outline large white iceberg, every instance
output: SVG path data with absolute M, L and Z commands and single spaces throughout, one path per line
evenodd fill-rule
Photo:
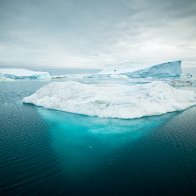
M 181 61 L 172 61 L 174 62 L 169 62 L 151 66 L 137 65 L 135 65 L 131 63 L 125 63 L 114 66 L 110 66 L 107 68 L 102 70 L 99 74 L 102 75 L 125 75 L 129 77 L 130 78 L 146 78 L 150 77 L 157 78 L 163 78 L 180 77 L 181 73 L 182 73 L 181 66 Z M 142 68 L 142 66 L 146 67 L 147 68 Z
M 105 117 L 130 119 L 135 118 L 139 118 L 145 116 L 158 115 L 170 112 L 183 110 L 196 104 L 196 93 L 186 90 L 177 89 L 163 82 L 158 81 L 146 84 L 129 85 L 109 84 L 84 84 L 72 81 L 66 82 L 53 82 L 41 88 L 30 96 L 23 99 L 23 102 L 38 105 L 50 109 L 60 110 L 62 111 L 92 116 Z
M 34 71 L 23 69 L 0 69 L 0 78 L 18 79 L 50 79 L 51 77 L 49 73 L 47 72 L 40 72 Z

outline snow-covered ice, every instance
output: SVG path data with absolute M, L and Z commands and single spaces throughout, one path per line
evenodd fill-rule
M 72 81 L 66 82 L 53 82 L 41 88 L 30 96 L 23 99 L 23 102 L 32 104 L 50 109 L 60 110 L 62 111 L 92 116 L 130 119 L 135 118 L 139 118 L 144 116 L 159 115 L 169 112 L 184 110 L 185 109 L 196 104 L 196 93 L 186 90 L 177 89 L 163 82 L 156 81 L 146 84 L 129 85 L 109 84 L 85 84 Z
M 126 75 L 133 78 L 143 78 L 150 77 L 165 78 L 176 77 L 180 77 L 181 73 L 182 73 L 181 66 L 181 61 L 174 61 L 176 62 L 171 62 L 155 65 L 151 67 L 132 72 L 133 73 L 128 73 L 124 74 Z
M 50 79 L 51 77 L 49 73 L 47 72 L 40 72 L 34 71 L 23 69 L 0 69 L 0 76 L 1 78 L 18 79 Z
M 150 77 L 159 78 L 163 78 L 180 77 L 181 73 L 182 73 L 181 66 L 181 61 L 172 61 L 174 62 L 169 62 L 155 65 L 151 66 L 137 65 L 133 66 L 135 65 L 131 63 L 126 63 L 113 66 L 109 66 L 108 68 L 104 69 L 99 73 L 98 72 L 99 77 L 106 75 L 111 77 L 111 75 L 124 75 L 130 78 L 146 78 Z M 95 76 L 97 75 L 95 74 L 94 74 Z M 146 67 L 144 68 L 141 67 Z

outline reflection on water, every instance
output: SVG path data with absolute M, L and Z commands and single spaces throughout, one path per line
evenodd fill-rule
M 65 173 L 70 175 L 70 177 L 80 179 L 89 175 L 90 174 L 98 172 L 102 168 L 104 164 L 111 164 L 119 158 L 113 155 L 113 152 L 121 150 L 125 145 L 134 145 L 134 141 L 136 141 L 147 134 L 155 128 L 159 127 L 169 120 L 173 116 L 177 113 L 172 113 L 161 116 L 141 118 L 141 119 L 126 120 L 101 118 L 78 115 L 56 111 L 43 109 L 44 108 L 38 108 L 38 112 L 46 122 L 48 124 L 52 143 L 52 147 L 58 155 Z

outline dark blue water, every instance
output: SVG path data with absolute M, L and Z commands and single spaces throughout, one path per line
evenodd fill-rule
M 161 116 L 144 118 L 135 120 L 104 119 L 66 113 L 44 109 L 29 105 L 23 105 L 21 101 L 23 97 L 30 95 L 37 89 L 49 82 L 31 81 L 19 81 L 13 82 L 0 83 L 0 195 L 82 195 L 86 196 L 101 195 L 156 195 L 196 195 L 196 108 L 194 107 L 182 112 L 172 113 Z

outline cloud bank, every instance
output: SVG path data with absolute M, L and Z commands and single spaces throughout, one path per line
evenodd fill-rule
M 185 66 L 196 66 L 196 27 L 195 23 L 196 19 L 196 0 L 190 0 L 98 0 L 57 0 L 0 0 L 0 65 L 50 66 L 57 67 L 100 67 L 107 64 L 119 63 L 127 61 L 136 62 L 158 63 L 164 61 L 183 59 Z

